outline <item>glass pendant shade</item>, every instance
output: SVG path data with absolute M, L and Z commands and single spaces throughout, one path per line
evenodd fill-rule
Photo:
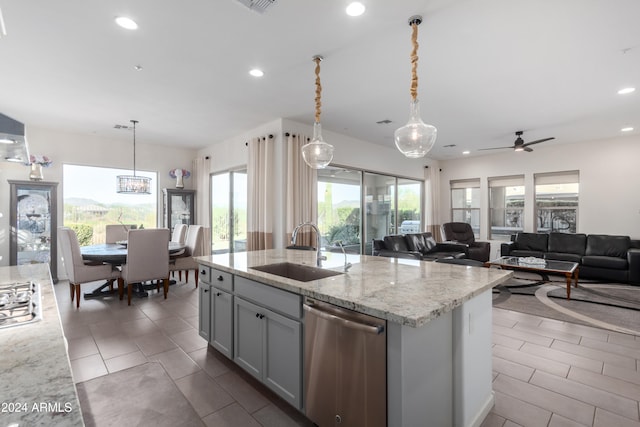
M 404 126 L 396 130 L 394 134 L 394 139 L 397 149 L 409 158 L 420 158 L 425 156 L 434 146 L 437 134 L 437 130 L 434 126 L 424 123 L 420 117 L 419 102 L 417 99 L 410 103 L 410 117 L 408 123 Z
M 318 121 L 314 123 L 313 137 L 311 141 L 302 147 L 302 155 L 305 162 L 313 169 L 322 169 L 329 165 L 333 158 L 333 152 L 334 148 L 333 145 L 326 143 L 323 139 L 321 133 L 321 125 Z

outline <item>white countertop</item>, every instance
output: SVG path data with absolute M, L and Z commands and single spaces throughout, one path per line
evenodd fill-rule
M 302 282 L 254 270 L 249 267 L 285 262 L 316 266 L 316 253 L 312 251 L 279 249 L 213 255 L 195 258 L 198 263 L 302 295 L 310 297 L 407 326 L 420 327 L 435 318 L 461 305 L 466 301 L 507 280 L 514 273 L 506 271 L 481 267 L 471 267 L 423 261 L 361 255 L 348 255 L 348 261 L 354 265 L 347 273 L 318 280 Z M 322 252 L 328 258 L 323 264 L 323 268 L 342 272 L 345 256 L 341 253 Z
M 29 264 L 20 266 L 0 267 L 0 283 L 4 284 L 14 282 L 31 280 L 40 284 L 42 311 L 42 320 L 32 323 L 0 329 L 0 421 L 3 427 L 14 424 L 20 426 L 84 426 L 81 410 L 72 376 L 71 369 L 49 270 L 47 264 Z

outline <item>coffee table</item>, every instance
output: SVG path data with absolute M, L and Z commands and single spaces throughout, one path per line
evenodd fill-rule
M 544 281 L 549 281 L 547 273 L 562 274 L 566 277 L 567 293 L 567 299 L 570 299 L 571 286 L 571 282 L 574 281 L 574 286 L 578 287 L 579 265 L 576 263 L 567 261 L 549 260 L 544 260 L 544 264 L 540 263 L 529 263 L 523 262 L 526 258 L 510 256 L 504 256 L 497 259 L 484 263 L 486 267 L 495 266 L 508 270 L 534 272 L 540 274 Z

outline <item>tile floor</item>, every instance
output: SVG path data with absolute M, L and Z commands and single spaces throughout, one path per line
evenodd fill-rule
M 67 282 L 61 281 L 55 287 L 63 326 L 68 340 L 72 371 L 78 383 L 152 361 L 159 362 L 200 417 L 203 426 L 311 426 L 307 420 L 242 370 L 210 348 L 197 332 L 198 314 L 198 293 L 193 283 L 180 283 L 171 287 L 168 300 L 153 291 L 148 298 L 134 298 L 131 307 L 116 298 L 82 300 L 79 311 L 71 304 Z M 640 427 L 640 338 L 608 331 L 500 309 L 493 309 L 493 387 L 496 397 L 495 406 L 481 427 L 547 426 L 552 427 L 586 426 L 599 427 Z M 93 289 L 90 285 L 83 285 L 83 291 Z

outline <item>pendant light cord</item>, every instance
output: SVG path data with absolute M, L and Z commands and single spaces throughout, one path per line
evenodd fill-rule
M 418 32 L 418 22 L 414 21 L 411 23 L 412 31 L 411 41 L 413 47 L 410 58 L 411 58 L 411 83 L 410 92 L 412 100 L 415 102 L 417 98 L 417 94 L 418 80 L 417 73 L 418 57 L 418 53 L 417 55 L 419 45 L 417 40 Z
M 316 62 L 315 73 L 316 77 L 315 84 L 316 82 L 315 103 L 315 122 L 318 123 L 320 122 L 321 108 L 321 92 L 322 88 L 320 78 L 320 63 L 322 60 L 322 56 L 316 56 L 312 59 Z
M 139 122 L 136 120 L 130 120 L 133 124 L 133 175 L 135 178 L 136 174 L 136 166 L 135 168 L 136 162 L 136 124 Z

